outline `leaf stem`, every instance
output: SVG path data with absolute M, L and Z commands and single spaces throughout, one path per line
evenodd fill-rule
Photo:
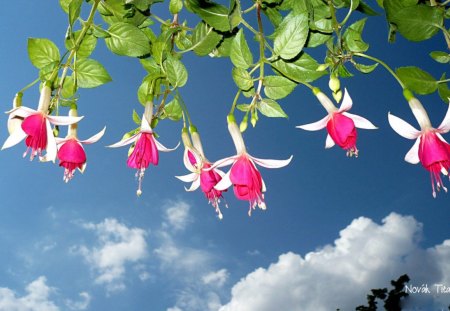
M 259 96 L 261 90 L 262 84 L 264 77 L 265 54 L 265 41 L 263 29 L 263 25 L 261 15 L 261 5 L 259 1 L 256 3 L 256 7 L 258 26 L 258 30 L 259 30 L 258 34 L 260 61 L 259 59 L 260 69 L 259 83 L 258 85 L 257 94 L 255 95 Z
M 253 5 L 249 8 L 245 10 L 242 11 L 243 14 L 249 13 L 250 12 L 256 8 L 256 4 Z
M 353 1 L 355 0 L 350 0 L 350 6 L 349 10 L 347 14 L 343 20 L 340 24 L 341 27 L 347 22 L 351 15 L 353 11 Z
M 238 100 L 242 91 L 241 90 L 237 90 L 239 91 L 237 92 L 233 101 L 233 103 L 231 109 L 229 113 L 229 115 L 233 115 L 237 104 L 237 100 Z
M 446 83 L 450 82 L 450 79 L 444 79 L 446 80 L 441 80 L 437 81 L 438 84 L 445 83 Z
M 27 85 L 19 91 L 18 92 L 18 93 L 22 93 L 34 85 L 40 81 L 40 80 L 39 76 L 37 79 Z
M 404 90 L 407 88 L 397 75 L 386 63 L 379 59 L 372 56 L 367 55 L 362 53 L 353 53 L 354 56 L 358 56 L 364 58 L 369 59 L 378 63 L 381 65 L 395 78 L 402 88 Z

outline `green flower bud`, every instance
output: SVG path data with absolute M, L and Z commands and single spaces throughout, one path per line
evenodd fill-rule
M 243 119 L 240 124 L 239 128 L 242 133 L 247 129 L 248 125 L 248 114 L 245 114 L 244 118 Z
M 332 94 L 336 102 L 339 103 L 341 101 L 342 97 L 342 91 L 340 90 L 336 92 L 332 92 L 334 93 Z
M 338 78 L 333 74 L 331 74 L 330 77 L 329 84 L 329 88 L 335 93 L 337 93 L 340 89 L 340 82 Z

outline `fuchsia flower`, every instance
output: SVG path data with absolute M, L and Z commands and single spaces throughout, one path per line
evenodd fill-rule
M 183 158 L 185 167 L 192 173 L 182 176 L 175 176 L 183 182 L 192 182 L 191 187 L 185 191 L 194 191 L 200 187 L 202 191 L 205 195 L 209 202 L 215 209 L 218 215 L 219 219 L 223 218 L 219 205 L 221 198 L 223 198 L 222 193 L 223 192 L 214 188 L 225 174 L 217 168 L 212 168 L 210 163 L 205 157 L 198 132 L 193 132 L 192 135 L 194 146 L 190 146 L 190 141 L 187 133 L 183 132 L 182 136 L 186 146 Z
M 158 151 L 167 152 L 175 150 L 178 146 L 172 149 L 167 148 L 157 141 L 154 137 L 153 131 L 150 126 L 144 114 L 141 121 L 141 126 L 139 132 L 128 138 L 109 146 L 113 148 L 120 147 L 135 143 L 134 147 L 127 161 L 127 165 L 138 170 L 136 174 L 139 184 L 137 192 L 138 196 L 142 194 L 142 182 L 146 168 L 147 169 L 150 164 L 158 165 L 159 157 Z
M 218 161 L 211 167 L 220 167 L 228 165 L 232 165 L 230 170 L 225 174 L 220 182 L 214 187 L 216 190 L 223 191 L 233 185 L 234 192 L 236 197 L 241 200 L 249 200 L 249 216 L 256 206 L 264 210 L 266 209 L 266 205 L 264 201 L 264 193 L 266 190 L 265 184 L 255 164 L 268 168 L 280 168 L 289 164 L 292 159 L 292 155 L 288 160 L 280 160 L 262 159 L 256 158 L 247 153 L 241 132 L 233 119 L 228 121 L 228 128 L 231 135 L 237 151 L 237 155 L 233 156 Z
M 58 149 L 57 156 L 60 162 L 59 166 L 65 167 L 64 176 L 63 178 L 65 182 L 70 181 L 73 177 L 76 169 L 83 173 L 86 167 L 86 155 L 82 144 L 91 144 L 96 142 L 104 135 L 106 127 L 103 130 L 91 137 L 86 140 L 81 141 L 77 138 L 76 133 L 73 132 L 63 139 L 57 138 Z
M 399 135 L 408 139 L 416 139 L 415 143 L 405 156 L 405 161 L 414 164 L 421 162 L 422 166 L 430 172 L 433 197 L 436 197 L 436 187 L 439 192 L 441 186 L 447 193 L 447 189 L 443 184 L 440 173 L 447 176 L 450 168 L 450 146 L 441 135 L 450 131 L 450 104 L 443 121 L 437 129 L 432 127 L 431 123 L 427 114 L 420 101 L 412 96 L 408 101 L 414 115 L 420 126 L 421 130 L 419 131 L 403 120 L 389 113 L 388 119 L 391 126 Z
M 328 133 L 325 148 L 331 148 L 336 144 L 345 150 L 347 150 L 347 156 L 358 155 L 358 150 L 356 146 L 357 134 L 356 128 L 371 129 L 377 129 L 371 122 L 364 118 L 347 112 L 352 106 L 352 99 L 345 88 L 345 91 L 342 103 L 339 109 L 337 109 L 328 97 L 323 93 L 319 91 L 315 94 L 320 102 L 327 111 L 328 115 L 319 121 L 305 125 L 297 126 L 299 128 L 310 131 L 314 131 L 322 129 L 326 127 Z
M 48 115 L 48 111 L 51 97 L 51 89 L 47 86 L 43 86 L 41 93 L 38 110 L 34 110 L 23 106 L 14 109 L 8 112 L 11 118 L 18 117 L 24 119 L 20 127 L 17 127 L 9 136 L 2 147 L 4 149 L 14 146 L 24 139 L 27 147 L 24 158 L 31 148 L 31 160 L 38 155 L 42 161 L 55 161 L 57 153 L 57 147 L 55 138 L 50 124 L 59 125 L 68 125 L 76 123 L 84 117 L 56 116 Z M 45 156 L 42 155 L 45 150 L 46 152 Z

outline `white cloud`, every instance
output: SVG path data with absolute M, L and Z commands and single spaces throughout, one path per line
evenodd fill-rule
M 192 220 L 189 213 L 190 209 L 190 205 L 183 201 L 178 201 L 174 202 L 170 201 L 165 205 L 167 206 L 165 214 L 165 221 L 163 224 L 163 228 L 173 230 L 180 231 L 185 229 L 186 227 Z
M 54 289 L 46 285 L 46 278 L 42 276 L 37 279 L 26 286 L 26 294 L 19 298 L 15 292 L 8 288 L 0 288 L 0 311 L 57 311 L 61 310 L 49 299 L 50 294 L 55 291 Z
M 233 286 L 231 293 L 231 300 L 225 305 L 219 311 L 246 311 L 250 310 L 267 311 L 277 310 L 308 311 L 325 311 L 337 309 L 350 310 L 366 302 L 365 297 L 371 288 L 389 287 L 389 281 L 407 272 L 413 285 L 443 283 L 450 287 L 450 239 L 430 249 L 421 249 L 418 243 L 421 234 L 422 226 L 414 218 L 393 213 L 383 220 L 383 224 L 379 225 L 367 218 L 362 217 L 354 220 L 349 226 L 340 232 L 340 236 L 333 245 L 328 245 L 316 251 L 308 253 L 305 257 L 290 252 L 280 255 L 278 261 L 265 268 L 259 268 L 249 274 Z M 416 303 L 429 303 L 434 297 L 435 303 L 447 303 L 443 307 L 450 303 L 450 294 L 435 295 L 411 295 L 408 301 Z
M 228 279 L 229 275 L 228 271 L 225 269 L 219 269 L 221 270 L 211 272 L 203 276 L 202 279 L 203 283 L 207 285 L 210 285 L 218 287 L 222 287 Z
M 89 293 L 85 292 L 80 292 L 82 293 L 79 293 L 80 300 L 76 301 L 71 300 L 67 300 L 66 303 L 67 307 L 68 307 L 72 310 L 86 310 L 90 304 L 92 298 L 91 297 Z
M 98 274 L 96 278 L 96 283 L 105 285 L 108 291 L 119 291 L 125 289 L 124 278 L 126 271 L 126 265 L 132 263 L 137 263 L 147 257 L 147 253 L 146 233 L 143 229 L 137 228 L 130 228 L 114 219 L 106 219 L 98 224 L 87 223 L 82 226 L 85 228 L 94 231 L 98 241 L 98 245 L 91 248 L 83 245 L 76 248 L 77 252 L 83 255 L 85 259 Z

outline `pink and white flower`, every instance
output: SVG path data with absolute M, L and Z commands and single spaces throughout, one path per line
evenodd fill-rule
M 315 92 L 316 97 L 327 111 L 328 115 L 316 122 L 304 125 L 296 126 L 299 128 L 310 131 L 316 131 L 326 127 L 328 134 L 326 140 L 325 148 L 331 148 L 336 144 L 345 150 L 347 150 L 347 156 L 358 155 L 358 150 L 356 146 L 357 134 L 356 128 L 369 129 L 378 129 L 370 121 L 360 116 L 346 112 L 352 108 L 352 99 L 345 88 L 344 98 L 339 109 L 335 107 L 331 100 L 323 93 L 319 91 Z
M 198 132 L 194 131 L 192 134 L 192 138 L 194 146 L 191 145 L 187 132 L 182 133 L 183 142 L 185 143 L 185 149 L 183 158 L 184 166 L 192 173 L 182 176 L 175 176 L 179 179 L 184 182 L 192 183 L 190 187 L 185 191 L 194 191 L 200 187 L 202 191 L 205 195 L 209 202 L 215 209 L 219 219 L 223 218 L 219 205 L 221 200 L 223 191 L 218 190 L 214 188 L 225 174 L 220 170 L 216 168 L 211 168 L 212 164 L 205 157 Z
M 146 170 L 150 164 L 158 165 L 159 159 L 159 155 L 158 151 L 167 152 L 175 150 L 178 146 L 172 149 L 169 149 L 164 146 L 155 139 L 153 131 L 148 122 L 144 114 L 141 121 L 141 126 L 139 132 L 128 138 L 109 146 L 109 147 L 113 148 L 125 146 L 134 143 L 134 147 L 126 162 L 129 167 L 137 169 L 136 177 L 138 178 L 138 187 L 137 194 L 139 197 L 142 193 L 142 181 Z
M 241 200 L 249 200 L 249 216 L 253 210 L 257 206 L 261 209 L 265 210 L 266 206 L 264 198 L 264 194 L 266 187 L 261 175 L 258 170 L 255 164 L 268 168 L 280 168 L 288 165 L 292 159 L 292 156 L 286 160 L 261 159 L 254 157 L 247 153 L 245 145 L 239 128 L 232 117 L 228 122 L 228 128 L 236 148 L 237 154 L 233 156 L 217 161 L 212 167 L 221 167 L 231 165 L 230 170 L 226 173 L 218 184 L 214 188 L 222 192 L 232 186 L 236 197 Z
M 59 125 L 70 125 L 78 122 L 84 117 L 56 116 L 48 115 L 48 111 L 51 97 L 51 90 L 49 86 L 44 86 L 41 92 L 38 109 L 36 110 L 26 107 L 21 106 L 6 113 L 10 114 L 10 118 L 18 117 L 24 119 L 21 124 L 21 127 L 16 128 L 10 135 L 2 146 L 2 150 L 13 146 L 25 139 L 27 149 L 23 156 L 25 157 L 31 148 L 31 161 L 35 156 L 39 156 L 42 161 L 55 161 L 57 153 L 57 146 L 55 138 L 50 124 Z M 46 151 L 45 155 L 42 154 Z
M 106 128 L 103 128 L 100 132 L 89 138 L 85 140 L 78 140 L 76 133 L 76 129 L 69 130 L 69 133 L 65 139 L 56 138 L 58 146 L 57 156 L 60 162 L 59 166 L 65 167 L 63 179 L 66 183 L 72 179 L 74 175 L 75 170 L 78 169 L 82 174 L 86 167 L 86 154 L 83 147 L 83 144 L 91 144 L 97 142 L 104 135 Z
M 436 197 L 436 188 L 438 192 L 442 186 L 446 193 L 447 189 L 443 184 L 440 173 L 447 176 L 450 168 L 450 146 L 441 135 L 450 131 L 450 104 L 444 119 L 438 128 L 433 128 L 426 112 L 419 100 L 412 96 L 408 101 L 414 115 L 420 126 L 420 131 L 415 128 L 403 120 L 389 113 L 388 118 L 390 125 L 399 135 L 408 139 L 416 139 L 415 143 L 405 156 L 405 161 L 414 164 L 421 162 L 422 166 L 430 172 L 433 197 Z

